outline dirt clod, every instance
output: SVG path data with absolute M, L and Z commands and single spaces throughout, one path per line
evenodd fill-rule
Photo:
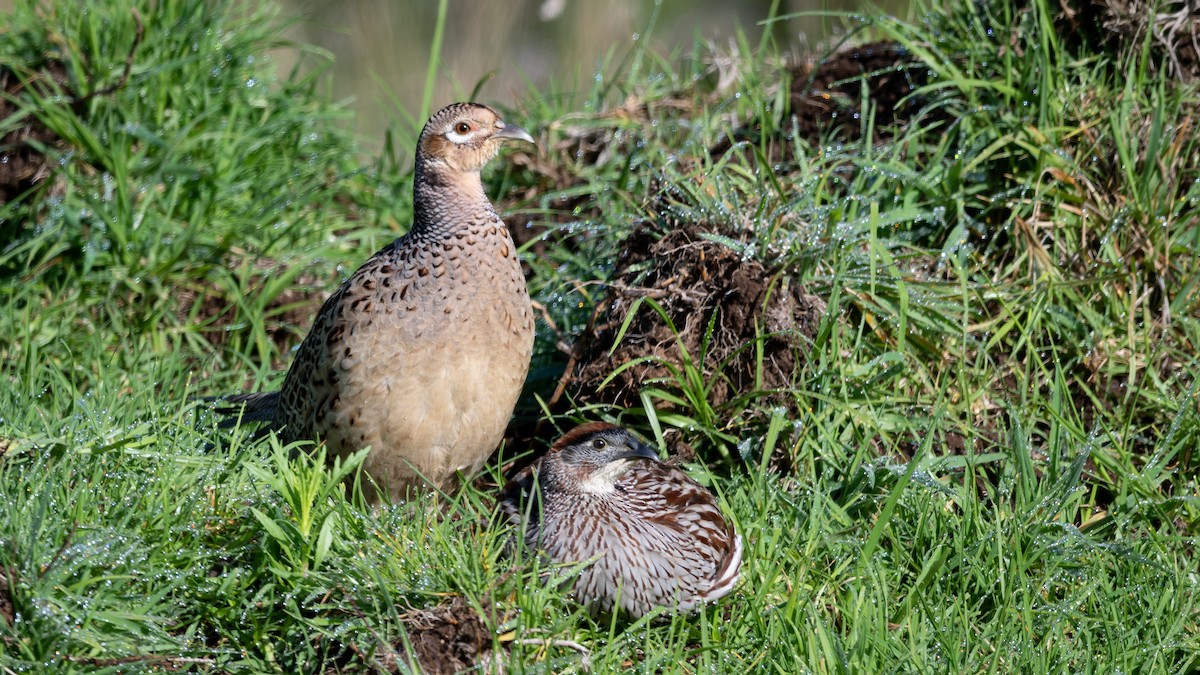
M 1092 42 L 1090 49 L 1112 51 L 1122 63 L 1148 47 L 1150 57 L 1145 63 L 1152 72 L 1162 72 L 1166 77 L 1188 84 L 1200 83 L 1200 15 L 1194 3 L 1187 0 L 1159 3 L 1142 0 L 1060 0 L 1060 11 L 1056 16 L 1056 29 L 1068 46 L 1075 46 L 1082 42 Z
M 846 138 L 858 138 L 861 134 L 862 123 L 860 111 L 865 79 L 865 92 L 875 109 L 874 128 L 877 135 L 889 134 L 893 127 L 918 111 L 921 106 L 912 92 L 927 83 L 927 73 L 903 47 L 893 42 L 875 42 L 851 47 L 839 51 L 819 62 L 802 64 L 792 72 L 791 112 L 799 134 L 816 143 L 825 129 L 836 128 Z
M 456 597 L 447 604 L 428 609 L 414 610 L 403 617 L 408 640 L 412 647 L 411 653 L 405 649 L 403 643 L 397 643 L 395 647 L 399 663 L 387 664 L 397 672 L 405 670 L 408 663 L 416 661 L 425 673 L 454 673 L 475 668 L 480 660 L 492 646 L 492 634 L 480 615 L 462 597 Z
M 0 90 L 5 94 L 0 99 L 0 123 L 12 128 L 0 138 L 0 205 L 6 204 L 38 184 L 50 175 L 50 162 L 43 149 L 62 145 L 56 134 L 31 115 L 19 120 L 13 118 L 18 112 L 18 106 L 14 101 L 24 96 L 27 88 L 41 83 L 53 83 L 42 88 L 65 87 L 68 79 L 65 67 L 60 63 L 52 61 L 46 64 L 41 71 L 30 79 L 23 78 L 9 68 L 0 68 Z
M 747 392 L 763 392 L 775 405 L 794 406 L 794 399 L 768 391 L 789 386 L 825 311 L 825 301 L 790 283 L 787 277 L 721 243 L 703 238 L 704 225 L 681 225 L 660 236 L 647 227 L 634 234 L 624 246 L 602 315 L 590 332 L 581 337 L 585 344 L 573 377 L 579 391 L 575 404 L 597 403 L 637 406 L 641 387 L 656 380 L 675 386 L 673 371 L 690 359 L 701 369 L 707 382 L 716 377 L 707 400 L 714 409 Z M 614 351 L 614 343 L 630 309 L 643 297 L 654 298 L 671 322 L 643 303 Z M 634 362 L 605 387 L 600 386 L 619 367 Z
M 788 116 L 778 124 L 778 133 L 790 138 L 794 135 L 816 146 L 830 137 L 849 142 L 860 138 L 864 129 L 864 92 L 874 112 L 872 131 L 874 139 L 886 139 L 919 113 L 925 102 L 912 93 L 928 82 L 928 69 L 917 61 L 906 49 L 893 42 L 875 42 L 841 49 L 822 59 L 804 61 L 788 68 L 790 84 Z M 714 156 L 731 149 L 734 139 L 758 144 L 761 140 L 762 121 L 756 119 L 734 130 L 732 137 L 722 140 L 710 150 Z M 792 150 L 790 142 L 775 137 L 768 145 L 768 155 L 772 160 L 789 157 Z
M 15 609 L 10 588 L 10 583 L 11 571 L 4 569 L 0 569 L 0 624 L 7 626 L 12 626 L 15 619 Z

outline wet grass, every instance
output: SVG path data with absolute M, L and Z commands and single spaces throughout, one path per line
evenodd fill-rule
M 940 5 L 915 9 L 916 22 L 862 18 L 851 41 L 894 40 L 914 59 L 908 111 L 893 128 L 877 129 L 870 97 L 830 96 L 844 115 L 814 136 L 788 113 L 802 71 L 786 71 L 769 41 L 728 56 L 698 44 L 689 59 L 617 54 L 590 91 L 535 91 L 508 118 L 538 132 L 538 154 L 513 154 L 487 175 L 491 192 L 516 227 L 543 322 L 519 428 L 548 417 L 537 438 L 503 450 L 503 460 L 541 447 L 575 419 L 613 418 L 670 447 L 694 450 L 693 474 L 715 489 L 748 543 L 742 583 L 734 594 L 695 616 L 628 622 L 593 619 L 539 578 L 539 562 L 506 557 L 507 531 L 489 517 L 500 466 L 438 510 L 415 504 L 373 512 L 337 484 L 356 470 L 221 432 L 192 397 L 274 386 L 324 292 L 408 223 L 412 129 L 398 129 L 381 157 L 363 157 L 337 121 L 347 113 L 321 97 L 320 76 L 276 76 L 267 52 L 281 47 L 276 16 L 219 3 L 162 2 L 125 9 L 19 6 L 0 33 L 0 72 L 8 73 L 0 152 L 45 158 L 37 179 L 10 175 L 0 225 L 0 473 L 0 667 L 6 672 L 383 672 L 410 667 L 443 608 L 473 618 L 441 652 L 482 668 L 519 671 L 1016 672 L 1190 672 L 1198 668 L 1197 342 L 1200 338 L 1200 148 L 1195 140 L 1196 90 L 1154 70 L 1155 46 L 1063 37 L 1057 3 Z M 615 406 L 618 392 L 577 390 L 568 370 L 563 396 L 551 401 L 573 345 L 606 320 L 618 332 L 628 317 L 611 315 L 610 289 L 648 279 L 653 266 L 621 267 L 622 245 L 684 229 L 763 265 L 778 288 L 803 288 L 827 304 L 811 334 L 792 331 L 795 369 L 786 387 L 749 386 L 716 400 L 733 358 L 760 353 L 770 336 L 748 334 L 738 355 L 717 358 L 711 316 L 678 321 L 668 292 L 637 308 L 708 339 Z

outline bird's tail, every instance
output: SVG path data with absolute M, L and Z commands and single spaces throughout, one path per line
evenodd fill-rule
M 214 402 L 213 411 L 224 418 L 219 423 L 220 428 L 231 428 L 240 424 L 253 423 L 265 423 L 268 427 L 274 424 L 279 395 L 279 391 L 269 392 L 238 394 L 209 399 Z
M 731 546 L 720 563 L 716 573 L 712 587 L 702 596 L 705 601 L 713 601 L 724 596 L 734 589 L 740 575 L 740 568 L 742 561 L 742 538 L 734 531 L 732 523 L 729 527 L 729 533 L 732 539 Z

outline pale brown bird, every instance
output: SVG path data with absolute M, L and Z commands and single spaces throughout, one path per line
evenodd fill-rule
M 370 446 L 363 468 L 396 500 L 431 486 L 453 490 L 455 473 L 475 474 L 501 440 L 528 372 L 534 337 L 534 319 L 515 243 L 485 194 L 479 172 L 507 140 L 534 141 L 525 130 L 504 122 L 494 110 L 476 103 L 456 103 L 430 117 L 419 137 L 415 161 L 413 223 L 409 232 L 369 258 L 323 305 L 294 359 L 280 391 L 229 396 L 222 411 L 277 431 L 282 441 L 323 440 L 334 459 Z
M 742 555 L 742 541 L 720 510 L 712 494 L 680 470 L 658 460 L 657 455 L 624 429 L 606 423 L 591 423 L 577 427 L 560 438 L 542 458 L 507 484 L 499 505 L 506 516 L 521 529 L 527 549 L 542 551 L 552 563 L 591 562 L 579 575 L 572 590 L 577 600 L 595 610 L 606 613 L 616 608 L 636 618 L 659 606 L 683 612 L 728 594 L 738 581 Z

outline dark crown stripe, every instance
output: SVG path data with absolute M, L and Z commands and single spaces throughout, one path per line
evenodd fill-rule
M 614 425 L 603 422 L 590 422 L 576 427 L 565 434 L 552 446 L 551 451 L 556 451 L 576 444 L 584 439 L 601 432 L 616 429 Z
M 478 103 L 470 102 L 461 102 L 448 105 L 441 109 L 429 118 L 422 130 L 421 137 L 424 137 L 435 129 L 441 128 L 447 121 L 460 114 L 469 110 L 478 109 L 491 110 L 495 115 L 495 111 L 487 106 Z

